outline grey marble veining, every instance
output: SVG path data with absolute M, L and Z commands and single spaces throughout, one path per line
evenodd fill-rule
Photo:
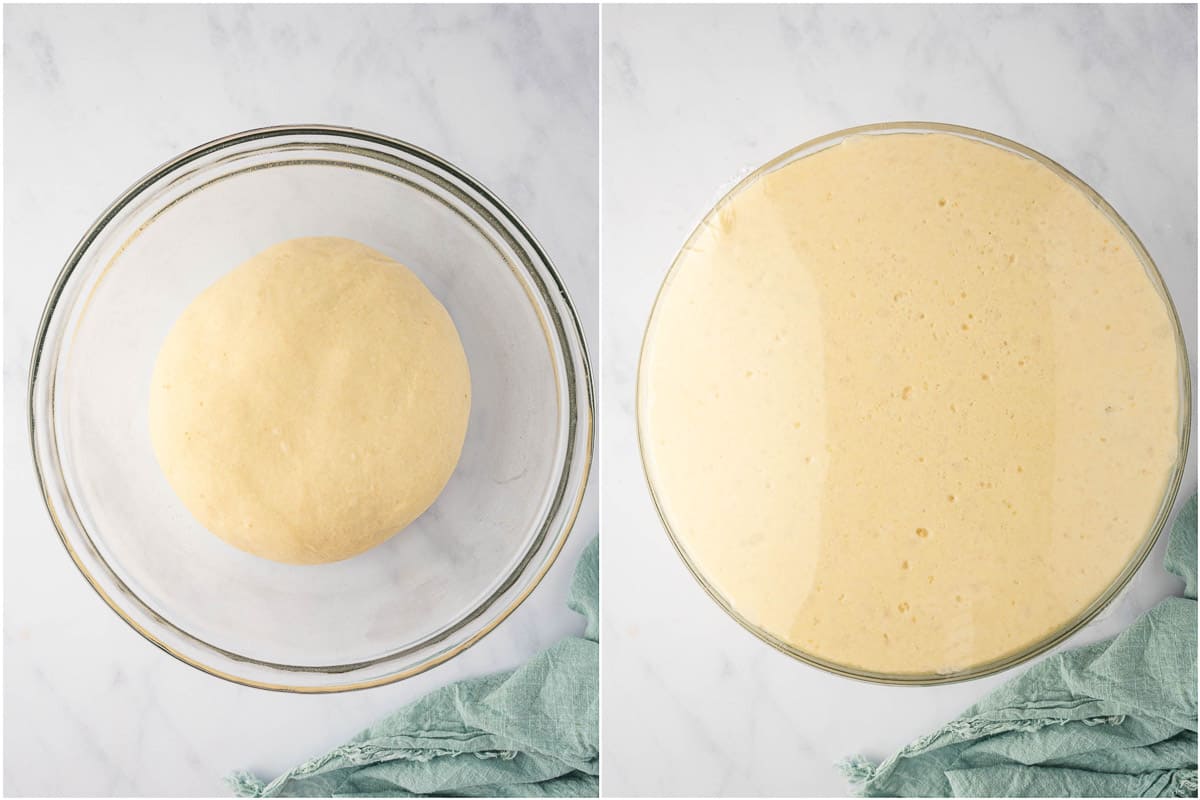
M 246 128 L 289 123 L 341 124 L 376 131 L 414 142 L 450 160 L 486 184 L 527 223 L 557 265 L 576 305 L 596 361 L 598 336 L 597 251 L 598 68 L 597 9 L 593 6 L 22 6 L 5 8 L 5 584 L 5 792 L 14 795 L 226 795 L 223 776 L 242 767 L 270 777 L 339 743 L 393 708 L 453 679 L 512 667 L 583 623 L 563 605 L 575 560 L 597 529 L 596 472 L 575 532 L 543 584 L 506 622 L 465 654 L 429 672 L 392 686 L 337 696 L 294 696 L 239 687 L 202 674 L 155 649 L 110 612 L 77 572 L 58 541 L 38 494 L 27 443 L 25 386 L 35 327 L 51 285 L 77 240 L 105 206 L 138 177 L 187 148 Z
M 1074 171 L 1106 197 L 1139 234 L 1162 270 L 1183 320 L 1196 373 L 1196 6 L 990 6 L 986 5 L 780 6 L 673 6 L 606 6 L 603 10 L 603 431 L 604 497 L 603 598 L 604 792 L 608 795 L 842 795 L 849 789 L 832 764 L 856 752 L 879 759 L 963 709 L 1005 677 L 936 688 L 895 688 L 856 683 L 802 665 L 758 642 L 708 599 L 671 548 L 650 503 L 637 453 L 633 404 L 638 349 L 654 295 L 675 253 L 712 203 L 745 172 L 815 136 L 858 124 L 895 120 L 933 120 L 983 128 L 1032 146 Z M 1121 600 L 1069 643 L 1082 644 L 1113 633 L 1178 585 L 1160 572 L 1162 542 Z M 1194 456 L 1184 483 L 1195 490 Z

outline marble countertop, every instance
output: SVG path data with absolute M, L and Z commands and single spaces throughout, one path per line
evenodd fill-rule
M 590 6 L 61 6 L 27 6 L 5 8 L 5 580 L 5 794 L 14 796 L 227 795 L 222 776 L 238 768 L 270 777 L 345 740 L 388 711 L 451 680 L 515 666 L 565 634 L 582 630 L 580 618 L 565 607 L 566 590 L 577 555 L 597 531 L 596 472 L 577 526 L 565 550 L 538 590 L 504 624 L 463 655 L 427 673 L 391 686 L 342 695 L 294 696 L 240 687 L 202 674 L 159 651 L 120 621 L 88 587 L 57 539 L 38 492 L 28 446 L 24 389 L 35 328 L 51 284 L 78 239 L 103 208 L 139 176 L 189 147 L 232 132 L 272 124 L 313 122 L 354 126 L 406 139 L 453 161 L 494 190 L 534 231 L 566 279 L 596 358 L 598 336 L 597 255 L 597 8 Z
M 936 120 L 982 128 L 1030 145 L 1062 163 L 1100 191 L 1138 232 L 1163 273 L 1181 313 L 1196 374 L 1196 11 L 1194 6 L 680 6 L 609 6 L 602 10 L 603 60 L 603 512 L 603 790 L 606 795 L 841 795 L 849 789 L 832 764 L 855 752 L 879 759 L 953 716 L 1008 676 L 936 688 L 898 688 L 855 683 L 797 663 L 753 638 L 709 600 L 662 534 L 646 490 L 635 441 L 633 398 L 638 347 L 655 292 L 675 253 L 708 208 L 746 171 L 815 136 L 850 126 L 887 120 Z M 1179 584 L 1160 570 L 1163 540 L 1126 593 L 1102 618 L 1069 640 L 1073 646 L 1113 634 Z M 1183 484 L 1195 490 L 1194 456 Z

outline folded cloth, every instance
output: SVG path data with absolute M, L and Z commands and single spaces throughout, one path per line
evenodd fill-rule
M 598 540 L 593 540 L 579 560 L 567 604 L 587 620 L 583 637 L 567 637 L 515 670 L 451 684 L 435 691 L 386 718 L 324 756 L 313 759 L 266 784 L 243 772 L 229 779 L 238 797 L 391 797 L 418 796 L 555 797 L 597 796 L 599 756 L 598 704 Z
M 1051 656 L 999 688 L 944 727 L 913 742 L 878 766 L 858 756 L 841 765 L 862 796 L 973 796 L 1176 797 L 1197 795 L 1197 504 L 1195 496 L 1182 509 L 1172 529 L 1164 562 L 1165 569 L 1185 580 L 1184 597 L 1168 597 L 1115 638 Z

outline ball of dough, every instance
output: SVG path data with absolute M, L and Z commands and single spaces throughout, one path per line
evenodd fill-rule
M 160 466 L 184 504 L 206 528 L 233 546 L 267 559 L 294 564 L 318 564 L 349 558 L 383 542 L 414 520 L 434 502 L 455 469 L 465 439 L 470 405 L 470 378 L 466 356 L 452 319 L 436 298 L 410 270 L 369 247 L 347 239 L 322 237 L 289 240 L 263 251 L 218 280 L 189 305 L 166 336 L 153 371 L 149 410 L 151 440 Z

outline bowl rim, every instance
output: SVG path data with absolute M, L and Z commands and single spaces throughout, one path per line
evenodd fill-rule
M 594 382 L 585 333 L 566 285 L 546 251 L 524 222 L 489 188 L 460 167 L 426 149 L 403 140 L 354 127 L 322 124 L 271 125 L 234 133 L 200 144 L 158 165 L 124 190 L 93 222 L 74 247 L 52 285 L 39 321 L 31 354 L 26 395 L 26 410 L 29 442 L 43 504 L 64 548 L 85 580 L 115 614 L 150 643 L 189 666 L 235 684 L 284 693 L 329 694 L 360 690 L 394 683 L 432 669 L 467 650 L 505 621 L 534 591 L 557 560 L 576 523 L 589 483 L 595 447 L 595 409 Z M 48 379 L 53 390 L 57 360 L 46 361 L 50 329 L 65 289 L 94 242 L 125 209 L 158 183 L 193 162 L 238 146 L 297 136 L 327 137 L 347 146 L 375 146 L 394 158 L 395 151 L 441 170 L 477 194 L 490 211 L 513 228 L 513 233 L 497 229 L 517 249 L 525 249 L 542 268 L 540 277 L 546 283 L 544 300 L 561 327 L 561 334 L 543 331 L 564 362 L 562 398 L 568 408 L 567 450 L 561 470 L 554 477 L 566 489 L 560 502 L 552 502 L 541 525 L 561 514 L 562 523 L 548 529 L 555 537 L 540 563 L 515 595 L 477 630 L 462 640 L 412 666 L 381 676 L 335 685 L 289 684 L 247 677 L 220 669 L 174 647 L 132 617 L 89 570 L 70 541 L 50 494 L 37 431 L 43 426 L 53 430 L 53 421 L 42 421 L 37 410 L 37 387 Z M 148 606 L 113 573 L 118 585 L 142 604 L 151 615 L 186 636 L 220 653 L 279 672 L 329 674 L 384 663 L 398 656 L 393 652 L 359 663 L 321 668 L 293 667 L 235 654 L 176 627 Z M 465 624 L 488 610 L 488 600 L 459 622 Z M 579 469 L 578 481 L 569 480 L 573 470 Z M 512 577 L 520 577 L 523 567 L 518 566 Z M 492 601 L 505 589 L 490 594 Z
M 1174 301 L 1157 265 L 1131 227 L 1095 189 L 1057 162 L 1034 149 L 988 131 L 950 123 L 927 121 L 887 121 L 848 127 L 813 138 L 783 152 L 745 175 L 706 210 L 674 257 L 662 279 L 646 321 L 639 352 L 634 399 L 637 439 L 644 480 L 660 523 L 676 553 L 707 595 L 743 628 L 768 645 L 798 661 L 836 675 L 867 683 L 902 686 L 933 686 L 964 682 L 994 675 L 1028 661 L 1060 645 L 1091 622 L 1121 594 L 1144 563 L 1170 520 L 1187 463 L 1192 428 L 1193 402 L 1189 361 L 1183 328 Z M 805 652 L 747 620 L 701 572 L 672 528 L 654 485 L 645 446 L 644 417 L 642 410 L 642 376 L 649 336 L 660 301 L 681 260 L 714 212 L 761 176 L 858 135 L 944 133 L 988 144 L 1039 162 L 1074 187 L 1112 221 L 1131 246 L 1165 304 L 1173 326 L 1180 375 L 1179 450 L 1158 511 L 1137 551 L 1107 588 L 1094 601 L 1053 634 L 1026 647 L 987 662 L 945 674 L 913 673 L 888 673 L 855 668 Z

